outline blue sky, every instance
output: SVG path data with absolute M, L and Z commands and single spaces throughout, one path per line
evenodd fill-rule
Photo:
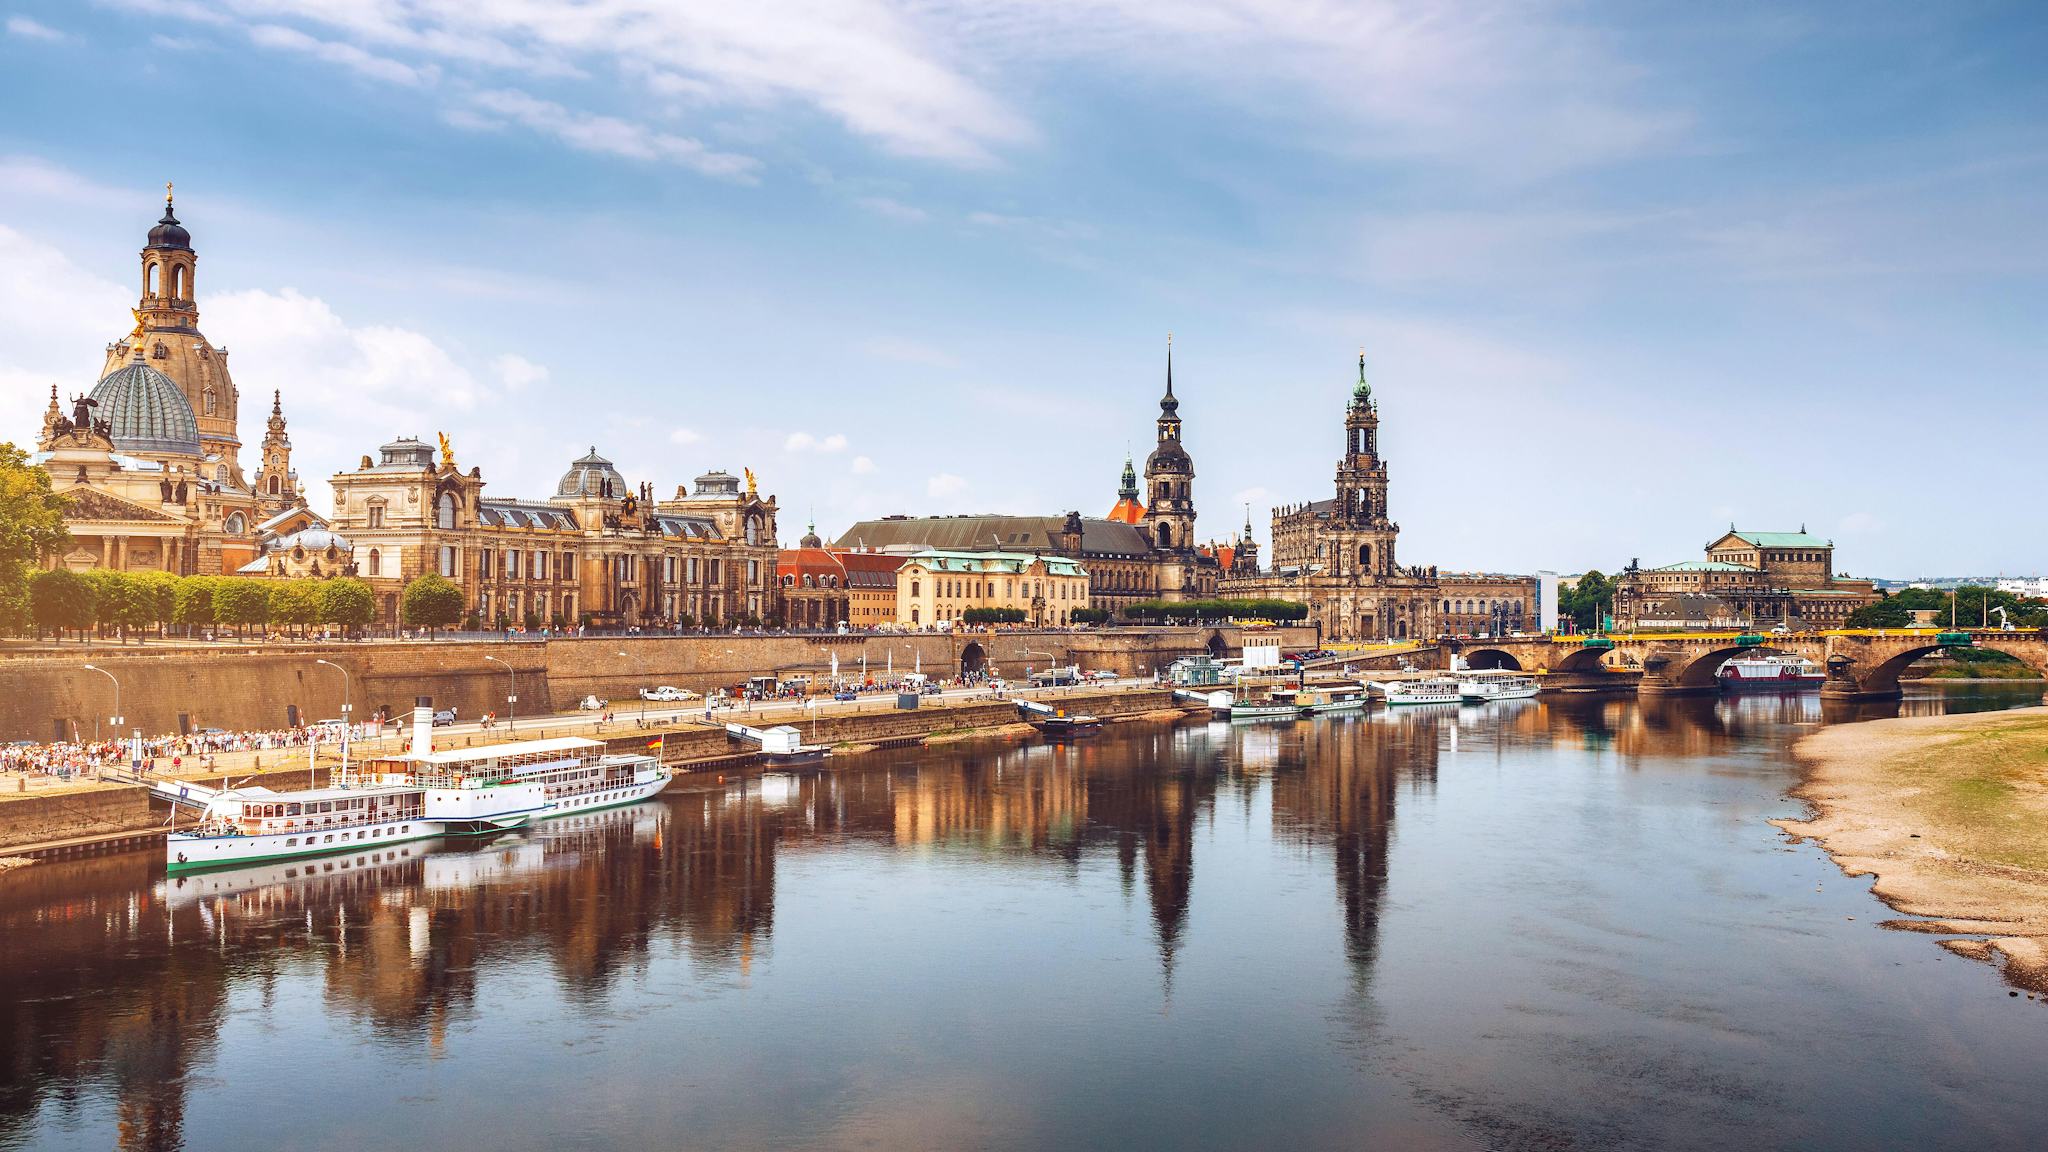
M 319 480 L 395 435 L 447 432 L 497 495 L 539 495 L 591 443 L 664 493 L 703 470 L 752 467 L 784 504 L 784 538 L 888 512 L 1108 510 L 1125 452 L 1149 451 L 1169 330 L 1205 538 L 1265 524 L 1270 504 L 1328 496 L 1358 348 L 1381 400 L 1403 562 L 1524 571 L 1691 559 L 1727 524 L 1824 532 L 1856 574 L 2036 572 L 2048 567 L 2042 471 L 2048 366 L 2048 10 L 2037 4 L 1423 4 L 1297 0 L 768 0 L 722 5 L 633 0 L 131 0 L 0 3 L 0 437 L 28 439 L 50 386 L 87 387 L 136 292 L 135 253 L 170 179 L 199 253 L 203 329 L 230 350 L 252 445 L 273 388 L 283 389 L 302 477 Z

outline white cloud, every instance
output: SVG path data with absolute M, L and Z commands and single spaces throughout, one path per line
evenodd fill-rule
M 273 24 L 259 24 L 248 29 L 249 40 L 259 47 L 304 54 L 348 69 L 366 77 L 386 83 L 415 87 L 432 84 L 438 79 L 439 69 L 432 65 L 415 67 L 391 58 L 371 53 L 353 44 L 320 40 L 296 29 Z
M 686 427 L 677 427 L 670 432 L 668 438 L 670 443 L 676 445 L 692 445 L 703 441 L 704 437 L 699 431 Z
M 676 163 L 707 175 L 751 183 L 760 162 L 748 156 L 714 151 L 694 139 L 654 130 L 644 125 L 610 116 L 584 114 L 514 89 L 492 89 L 471 94 L 471 109 L 457 109 L 446 118 L 458 127 L 480 129 L 515 123 L 583 151 L 620 156 L 632 159 Z
M 5 27 L 8 34 L 15 37 L 53 42 L 67 39 L 65 33 L 40 23 L 28 17 L 16 15 L 6 19 Z
M 849 466 L 849 472 L 858 475 L 867 475 L 876 472 L 876 464 L 868 457 L 864 455 L 854 457 Z
M 921 222 L 928 219 L 928 213 L 922 209 L 885 196 L 867 196 L 854 201 L 857 205 L 870 212 L 883 217 L 903 222 Z
M 491 363 L 492 372 L 503 386 L 509 391 L 519 391 L 535 384 L 544 384 L 550 379 L 550 370 L 545 366 L 531 361 L 517 354 L 506 353 L 498 356 Z
M 798 431 L 790 434 L 784 441 L 784 450 L 790 452 L 815 452 L 825 454 L 841 452 L 848 446 L 847 438 L 842 434 L 830 434 L 821 438 L 807 432 Z
M 950 473 L 939 473 L 927 479 L 926 492 L 928 497 L 937 500 L 947 500 L 959 497 L 967 491 L 969 484 L 964 477 Z
M 0 439 L 26 445 L 35 438 L 52 383 L 58 384 L 62 401 L 88 390 L 96 380 L 104 346 L 127 330 L 127 308 L 135 302 L 130 288 L 86 272 L 57 249 L 0 224 L 0 314 L 8 318 L 8 338 L 0 344 Z
M 616 0 L 567 6 L 508 0 L 460 4 L 451 0 L 399 0 L 371 5 L 318 0 L 229 0 L 168 4 L 158 0 L 115 0 L 133 7 L 217 23 L 252 18 L 303 23 L 382 53 L 406 53 L 476 70 L 489 68 L 551 76 L 578 75 L 585 66 L 636 78 L 659 96 L 759 108 L 793 103 L 817 110 L 895 153 L 973 165 L 990 163 L 994 148 L 1030 139 L 1029 126 L 952 61 L 946 25 L 963 14 L 912 10 L 890 0 L 760 0 L 744 4 L 680 4 L 667 0 Z
M 862 344 L 862 351 L 868 355 L 880 360 L 937 367 L 952 367 L 957 365 L 956 358 L 941 349 L 911 340 L 885 337 L 875 337 Z

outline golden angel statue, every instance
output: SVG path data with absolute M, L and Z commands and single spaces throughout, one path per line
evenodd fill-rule
M 451 443 L 446 433 L 437 433 L 443 467 L 452 468 L 456 465 Z
M 742 468 L 746 481 L 746 496 L 751 499 L 758 498 L 758 492 L 756 478 L 751 468 Z

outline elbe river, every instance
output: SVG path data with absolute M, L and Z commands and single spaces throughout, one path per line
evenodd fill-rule
M 2048 1146 L 2048 1003 L 2012 997 L 1993 967 L 1948 955 L 1927 936 L 1879 928 L 1893 914 L 1810 845 L 1792 843 L 1764 821 L 1797 812 L 1790 744 L 1825 721 L 2039 703 L 2035 687 L 1922 689 L 1898 706 L 1839 716 L 1811 696 L 1644 701 L 1574 697 L 1264 725 L 1130 723 L 1074 745 L 985 741 L 840 758 L 830 770 L 733 781 L 499 837 L 167 880 L 155 852 L 28 867 L 0 877 L 0 1149 L 1192 1149 L 2037 1148 Z

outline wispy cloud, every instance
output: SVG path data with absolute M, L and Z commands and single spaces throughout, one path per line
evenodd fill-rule
M 686 427 L 677 427 L 669 433 L 668 439 L 671 444 L 678 445 L 690 445 L 699 443 L 704 440 L 703 434 L 694 429 Z
M 955 357 L 939 348 L 913 340 L 887 337 L 875 337 L 864 342 L 861 347 L 865 354 L 878 360 L 935 367 L 955 367 L 958 362 Z
M 928 213 L 922 209 L 885 196 L 867 196 L 854 201 L 858 206 L 876 215 L 890 219 L 908 223 L 922 222 L 928 219 Z
M 57 42 L 67 39 L 66 34 L 28 17 L 16 15 L 8 18 L 5 23 L 6 32 L 11 36 L 48 42 Z
M 949 500 L 957 498 L 964 494 L 969 488 L 969 483 L 965 477 L 951 473 L 939 473 L 928 478 L 926 485 L 926 496 L 935 500 Z
M 411 87 L 430 85 L 438 79 L 439 69 L 432 65 L 416 67 L 391 58 L 374 54 L 352 44 L 318 39 L 296 29 L 273 24 L 259 24 L 248 29 L 249 40 L 258 47 L 304 54 L 381 82 Z
M 644 125 L 615 117 L 575 112 L 560 104 L 512 89 L 493 89 L 473 93 L 469 99 L 469 117 L 450 117 L 459 127 L 494 127 L 508 121 L 558 140 L 578 150 L 644 160 L 676 163 L 711 176 L 746 182 L 753 181 L 760 162 L 750 157 L 711 150 L 698 140 L 652 129 Z
M 518 392 L 536 384 L 545 384 L 550 378 L 550 372 L 547 367 L 514 353 L 504 353 L 495 358 L 491 364 L 492 371 L 501 385 L 509 391 Z

